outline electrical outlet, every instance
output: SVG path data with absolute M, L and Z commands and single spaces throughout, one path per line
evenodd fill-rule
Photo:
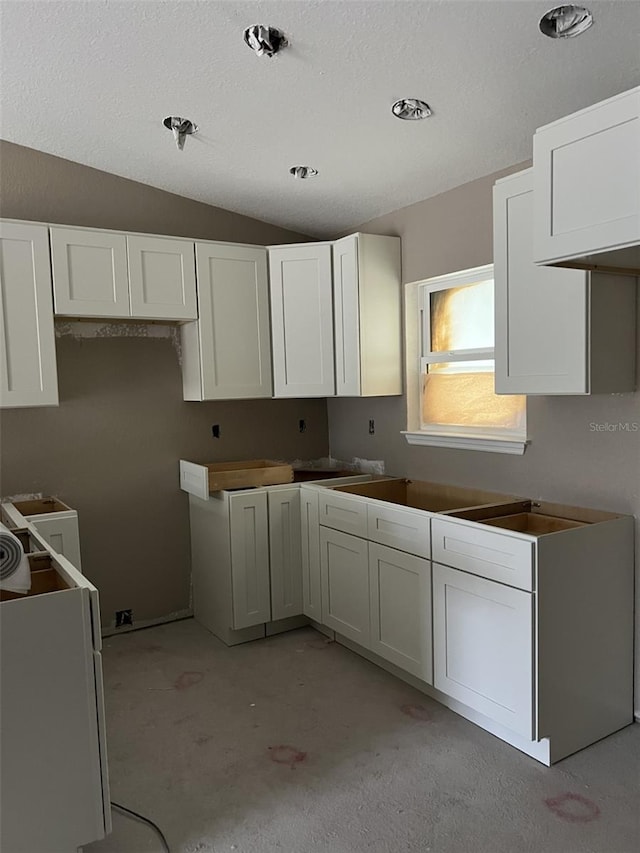
M 213 438 L 215 438 L 219 439 L 221 436 L 221 431 L 220 426 L 219 424 L 216 424 L 212 425 L 212 434 Z
M 115 611 L 115 627 L 118 628 L 128 625 L 133 625 L 132 609 L 126 609 L 126 610 Z
M 375 433 L 375 423 L 374 419 L 370 419 L 369 422 L 369 426 L 368 431 L 370 435 L 374 435 Z

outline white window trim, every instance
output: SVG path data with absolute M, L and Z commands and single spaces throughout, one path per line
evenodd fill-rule
M 493 348 L 424 355 L 429 349 L 430 326 L 426 321 L 424 305 L 424 293 L 472 284 L 494 277 L 493 263 L 475 268 L 407 284 L 405 288 L 405 310 L 407 385 L 407 430 L 401 431 L 409 445 L 441 447 L 520 455 L 524 454 L 529 439 L 520 432 L 515 433 L 498 427 L 493 427 L 482 429 L 442 425 L 426 429 L 422 428 L 420 421 L 420 396 L 419 385 L 422 368 L 426 362 L 451 361 L 494 358 Z

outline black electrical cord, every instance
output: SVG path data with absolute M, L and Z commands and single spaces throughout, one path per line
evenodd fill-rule
M 111 800 L 111 807 L 116 810 L 121 812 L 126 815 L 138 820 L 150 826 L 157 834 L 161 840 L 166 853 L 170 853 L 170 848 L 164 835 L 160 828 L 152 821 L 136 812 L 125 807 Z

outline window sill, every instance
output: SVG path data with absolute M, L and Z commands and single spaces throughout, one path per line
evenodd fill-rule
M 458 434 L 435 434 L 424 432 L 401 431 L 409 445 L 430 446 L 510 454 L 515 455 L 523 455 L 529 441 L 525 439 L 519 439 L 488 436 L 478 436 Z

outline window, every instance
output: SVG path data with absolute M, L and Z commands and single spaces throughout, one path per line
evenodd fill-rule
M 408 382 L 418 386 L 409 397 L 409 424 L 405 435 L 408 443 L 479 449 L 522 454 L 526 443 L 526 397 L 518 395 L 496 395 L 494 391 L 494 300 L 493 267 L 489 265 L 424 281 L 407 287 L 413 291 L 407 298 L 407 328 L 417 322 L 415 354 L 417 365 L 408 348 L 408 357 L 413 363 L 408 371 Z

